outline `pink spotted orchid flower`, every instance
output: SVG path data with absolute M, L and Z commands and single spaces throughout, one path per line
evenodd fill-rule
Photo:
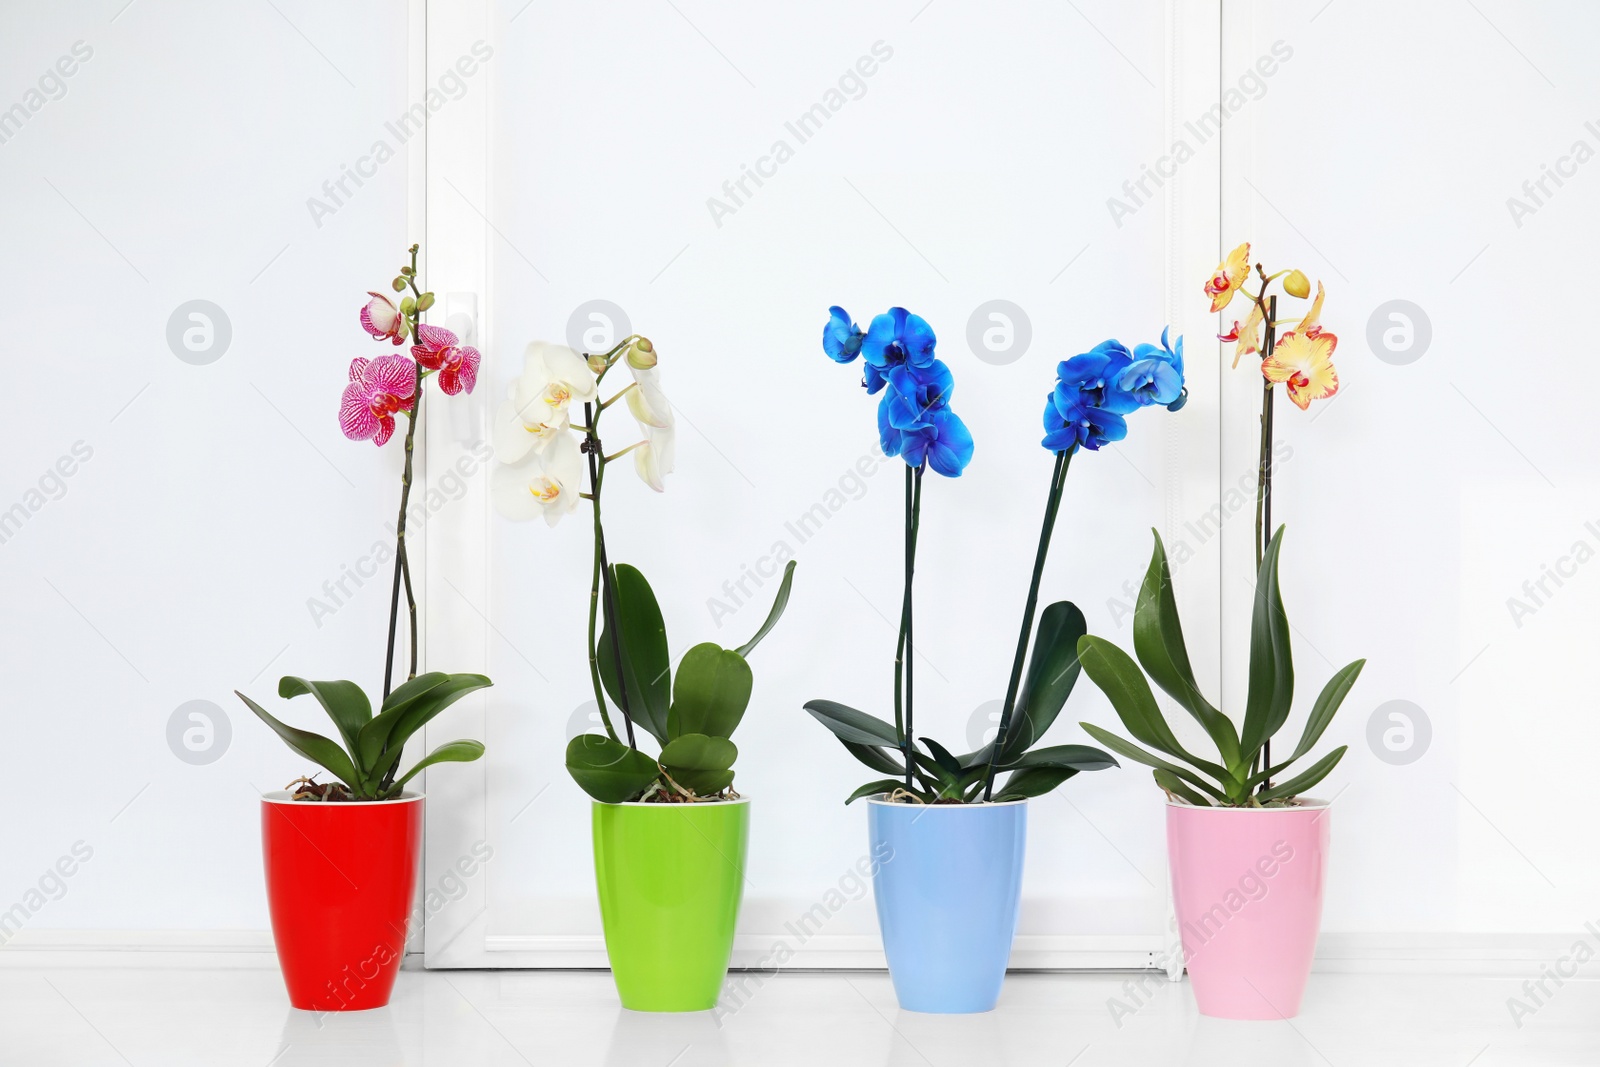
M 408 333 L 405 315 L 386 297 L 378 293 L 369 291 L 372 300 L 361 309 L 360 318 L 363 328 L 377 340 L 389 339 L 393 345 L 399 346 L 405 342 Z
M 440 388 L 449 396 L 463 392 L 472 393 L 481 359 L 481 353 L 474 347 L 460 345 L 459 339 L 452 331 L 420 323 L 417 328 L 418 343 L 413 345 L 412 354 L 423 367 L 437 371 Z
M 383 446 L 395 431 L 395 413 L 412 410 L 416 388 L 416 367 L 412 360 L 400 355 L 385 355 L 373 360 L 355 358 L 350 365 L 349 380 L 341 400 L 340 423 L 344 434 L 353 441 L 373 440 L 376 445 Z

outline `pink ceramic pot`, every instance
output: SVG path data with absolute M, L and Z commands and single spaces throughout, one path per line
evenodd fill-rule
M 1308 801 L 1300 807 L 1260 809 L 1202 808 L 1170 802 L 1167 809 L 1167 833 L 1174 899 L 1186 964 L 1201 1014 L 1222 1018 L 1256 1020 L 1289 1018 L 1297 1015 L 1311 966 L 1320 923 L 1329 837 L 1328 807 L 1321 801 Z

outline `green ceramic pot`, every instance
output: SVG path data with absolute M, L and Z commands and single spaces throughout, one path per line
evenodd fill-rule
M 705 1011 L 714 1008 L 728 967 L 743 890 L 749 826 L 749 800 L 689 804 L 593 803 L 593 834 L 596 877 L 608 955 L 621 1002 L 628 1009 L 653 1012 Z

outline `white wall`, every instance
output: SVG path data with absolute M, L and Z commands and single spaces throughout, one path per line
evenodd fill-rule
M 306 601 L 371 550 L 396 504 L 399 452 L 345 441 L 335 418 L 349 359 L 375 351 L 356 319 L 366 289 L 383 287 L 407 246 L 405 150 L 316 226 L 306 202 L 368 150 L 406 103 L 406 25 L 387 4 L 145 2 L 6 6 L 0 10 L 0 98 L 8 108 L 79 42 L 93 54 L 0 148 L 0 231 L 5 233 L 8 381 L 0 428 L 0 508 L 29 507 L 42 476 L 78 446 L 90 456 L 0 546 L 0 669 L 5 680 L 5 831 L 0 856 L 0 908 L 16 903 L 79 840 L 94 852 L 27 929 L 265 929 L 255 791 L 282 786 L 303 768 L 231 695 L 235 687 L 272 702 L 279 673 L 379 680 L 387 594 L 369 585 L 317 626 Z M 199 699 L 221 707 L 232 734 L 222 758 L 205 766 L 183 763 L 167 745 L 168 720 L 180 705 Z M 231 325 L 231 343 L 207 366 L 181 361 L 167 345 L 168 316 L 194 298 L 220 305 Z

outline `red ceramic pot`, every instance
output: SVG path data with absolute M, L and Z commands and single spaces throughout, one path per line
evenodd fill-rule
M 396 800 L 376 802 L 294 802 L 285 790 L 264 794 L 261 806 L 263 852 L 270 914 L 278 958 L 293 1008 L 321 1011 L 362 1010 L 387 1005 L 403 957 L 422 839 L 424 796 L 409 793 Z

